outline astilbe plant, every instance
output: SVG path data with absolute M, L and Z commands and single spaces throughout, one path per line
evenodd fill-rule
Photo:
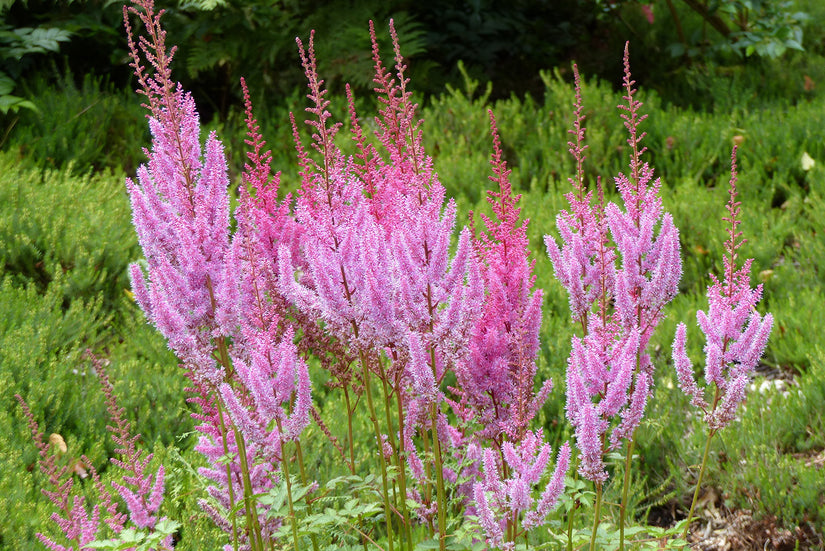
M 178 525 L 158 516 L 164 493 L 164 468 L 160 466 L 154 476 L 147 470 L 154 454 L 144 455 L 137 445 L 141 435 L 132 433 L 131 424 L 124 416 L 125 410 L 119 405 L 103 361 L 89 352 L 93 370 L 100 380 L 111 425 L 106 425 L 116 446 L 115 453 L 120 456 L 109 459 L 121 475 L 108 486 L 102 482 L 96 469 L 85 455 L 74 461 L 65 456 L 68 450 L 62 436 L 52 433 L 47 444 L 30 408 L 20 395 L 15 395 L 26 418 L 39 454 L 39 469 L 47 478 L 51 489 L 43 489 L 43 494 L 60 510 L 51 514 L 51 519 L 61 530 L 68 545 L 61 544 L 54 538 L 41 533 L 37 534 L 38 539 L 49 549 L 55 551 L 76 551 L 102 547 L 100 539 L 105 533 L 104 523 L 115 537 L 129 531 L 146 530 L 151 535 L 162 521 L 162 530 L 154 539 L 156 544 L 143 549 L 172 550 L 172 537 L 168 534 Z M 86 470 L 90 471 L 98 502 L 89 508 L 84 497 L 73 493 L 75 476 L 88 477 Z M 126 513 L 119 510 L 116 495 L 125 505 Z
M 503 158 L 494 115 L 490 112 L 494 149 L 491 163 L 493 174 L 490 179 L 499 189 L 488 191 L 488 201 L 494 214 L 492 218 L 482 214 L 483 231 L 474 231 L 474 246 L 481 261 L 486 292 L 481 314 L 475 323 L 469 344 L 470 361 L 457 372 L 458 416 L 479 425 L 467 447 L 467 456 L 475 460 L 470 466 L 484 470 L 472 486 L 473 511 L 477 514 L 489 545 L 511 549 L 522 532 L 539 526 L 556 503 L 563 489 L 570 456 L 569 446 L 566 442 L 559 451 L 554 471 L 537 501 L 532 497 L 533 489 L 542 479 L 549 465 L 551 447 L 544 440 L 540 431 L 530 431 L 530 424 L 552 390 L 552 381 L 547 379 L 536 393 L 534 387 L 541 320 L 542 290 L 535 289 L 534 260 L 530 260 L 527 233 L 529 221 L 520 219 L 519 196 L 514 194 L 509 179 L 510 172 Z
M 277 189 L 277 181 L 267 182 L 267 156 L 252 124 L 254 148 L 246 178 L 247 188 L 236 216 L 239 230 L 230 236 L 228 179 L 223 147 L 212 132 L 202 148 L 199 139 L 199 120 L 192 97 L 171 80 L 170 66 L 175 48 L 167 49 L 160 19 L 163 11 L 156 12 L 152 0 L 138 1 L 123 10 L 133 65 L 148 112 L 153 147 L 145 152 L 149 162 L 138 169 L 138 181 L 127 180 L 136 230 L 146 258 L 145 265 L 134 264 L 129 268 L 135 297 L 151 322 L 160 330 L 182 362 L 193 382 L 193 401 L 202 407 L 195 416 L 202 436 L 197 448 L 212 465 L 201 472 L 217 484 L 209 491 L 215 501 L 204 506 L 222 526 L 231 527 L 233 545 L 261 549 L 281 522 L 254 504 L 253 496 L 267 491 L 278 481 L 284 442 L 296 439 L 309 420 L 310 390 L 308 370 L 292 342 L 292 329 L 282 320 L 275 289 L 276 270 L 265 268 L 272 255 L 272 242 L 289 243 L 290 225 L 278 218 L 284 211 L 271 207 L 267 217 L 260 216 L 260 204 L 267 206 Z M 146 35 L 134 40 L 128 17 L 134 13 L 146 27 Z M 237 524 L 239 515 L 246 522 L 242 531 Z
M 457 213 L 422 146 L 421 131 L 394 28 L 390 22 L 395 58 L 394 71 L 385 67 L 371 26 L 376 89 L 382 108 L 375 120 L 377 144 L 367 139 L 347 88 L 355 155 L 347 157 L 335 142 L 342 124 L 332 122 L 324 84 L 317 72 L 313 38 L 297 44 L 308 83 L 310 148 L 304 146 L 295 117 L 291 116 L 302 184 L 295 198 L 278 199 L 279 174 L 274 174 L 243 82 L 250 149 L 231 231 L 226 158 L 214 133 L 201 146 L 198 119 L 191 96 L 172 82 L 169 68 L 172 57 L 151 0 L 139 0 L 126 12 L 138 15 L 148 35 L 130 43 L 135 72 L 147 105 L 153 142 L 136 181 L 127 182 L 145 262 L 130 268 L 136 299 L 176 352 L 190 376 L 201 437 L 197 447 L 211 464 L 201 472 L 214 483 L 203 507 L 231 536 L 233 548 L 271 548 L 282 520 L 254 497 L 285 483 L 289 497 L 292 545 L 300 545 L 289 468 L 296 461 L 304 478 L 300 436 L 312 415 L 355 475 L 353 418 L 365 402 L 381 478 L 387 546 L 413 547 L 411 524 L 416 516 L 446 549 L 447 484 L 462 480 L 457 490 L 467 515 L 477 518 L 489 546 L 513 548 L 517 538 L 540 525 L 561 494 L 570 458 L 570 446 L 562 445 L 550 472 L 552 448 L 531 424 L 553 387 L 548 380 L 535 389 L 542 292 L 536 288 L 528 242 L 492 115 L 494 191 L 487 193 L 493 216 L 480 216 L 484 227 L 456 230 Z M 630 171 L 615 178 L 621 204 L 606 203 L 599 181 L 597 195 L 586 189 L 584 129 L 580 80 L 576 71 L 576 114 L 570 150 L 578 165 L 567 210 L 556 219 L 562 242 L 544 238 L 557 277 L 568 290 L 572 315 L 582 332 L 573 338 L 567 373 L 567 416 L 576 433 L 578 473 L 596 484 L 597 496 L 591 542 L 593 549 L 601 515 L 602 488 L 608 477 L 604 456 L 627 442 L 620 524 L 622 549 L 634 437 L 652 390 L 654 367 L 647 347 L 681 276 L 678 233 L 659 196 L 661 182 L 642 158 L 643 121 L 625 48 L 625 104 L 620 106 L 629 136 Z M 708 415 L 712 436 L 732 415 L 755 344 L 736 364 L 731 382 L 722 382 L 718 358 L 741 348 L 733 327 L 759 295 L 741 290 L 744 275 L 727 266 L 729 283 L 700 324 L 709 332 L 734 295 L 738 301 L 718 343 L 708 349 L 708 378 L 718 389 L 711 407 L 685 375 L 690 369 L 679 356 L 680 382 Z M 345 446 L 339 443 L 312 405 L 307 356 L 312 355 L 331 373 L 331 387 L 341 389 L 348 423 Z M 737 209 L 731 198 L 730 266 L 735 261 Z M 766 338 L 763 321 L 752 321 L 744 332 L 749 340 Z M 458 460 L 460 473 L 445 466 L 449 456 Z M 677 335 L 677 352 L 684 349 L 684 330 Z
M 687 329 L 685 323 L 679 323 L 673 345 L 673 358 L 680 389 L 690 398 L 690 404 L 702 411 L 707 428 L 707 438 L 699 474 L 684 533 L 686 537 L 700 490 L 712 438 L 734 420 L 737 408 L 743 402 L 750 377 L 765 350 L 772 327 L 773 319 L 771 313 L 761 316 L 755 308 L 762 295 L 762 285 L 750 288 L 751 258 L 738 265 L 738 250 L 746 241 L 738 229 L 741 212 L 737 189 L 736 146 L 731 154 L 731 176 L 729 186 L 729 200 L 726 206 L 727 214 L 723 219 L 727 226 L 728 239 L 725 243 L 722 279 L 710 273 L 711 283 L 707 290 L 708 310 L 696 312 L 698 324 L 705 336 L 705 388 L 700 388 L 695 380 L 691 361 L 686 352 Z M 708 402 L 707 395 L 711 385 L 713 397 Z
M 331 122 L 323 81 L 317 74 L 313 38 L 298 45 L 309 87 L 311 151 L 304 147 L 292 116 L 302 182 L 292 210 L 291 199 L 277 200 L 278 176 L 270 173 L 270 162 L 245 90 L 250 148 L 235 218 L 238 230 L 230 234 L 226 166 L 220 142 L 211 134 L 203 149 L 198 141 L 198 121 L 191 96 L 172 83 L 168 67 L 175 49 L 169 49 L 151 0 L 139 0 L 127 12 L 136 14 L 146 27 L 148 36 L 130 43 L 135 71 L 148 108 L 154 144 L 136 182 L 128 181 L 135 223 L 147 262 L 130 268 L 136 299 L 182 361 L 192 380 L 201 440 L 197 447 L 212 464 L 201 472 L 215 484 L 204 507 L 232 537 L 233 544 L 256 549 L 269 546 L 276 526 L 264 506 L 254 507 L 253 496 L 290 479 L 284 443 L 295 442 L 300 463 L 300 436 L 310 412 L 327 435 L 321 415 L 312 409 L 305 354 L 313 353 L 332 374 L 333 386 L 342 389 L 348 418 L 348 449 L 335 445 L 355 472 L 352 420 L 361 394 L 365 397 L 380 465 L 388 547 L 393 550 L 395 533 L 412 549 L 410 499 L 418 502 L 415 515 L 427 524 L 443 550 L 446 545 L 447 483 L 458 475 L 445 467 L 447 448 L 471 464 L 479 480 L 484 446 L 495 450 L 495 462 L 487 458 L 484 491 L 499 494 L 490 484 L 501 473 L 500 483 L 529 493 L 545 474 L 551 448 L 528 426 L 551 389 L 549 381 L 534 393 L 541 293 L 535 290 L 524 225 L 520 223 L 496 136 L 494 169 L 500 189 L 491 199 L 497 220 L 485 219 L 487 233 L 458 232 L 455 250 L 456 205 L 449 201 L 426 153 L 394 27 L 390 24 L 395 56 L 394 72 L 383 65 L 372 26 L 376 89 L 382 108 L 376 120 L 378 147 L 365 138 L 348 89 L 356 155 L 347 158 L 334 142 L 341 124 Z M 507 505 L 516 518 L 523 513 L 525 529 L 537 526 L 558 498 L 569 455 L 567 446 L 561 450 L 554 475 L 534 504 L 529 494 Z M 457 398 L 448 398 L 443 379 L 455 373 Z M 490 430 L 472 436 L 461 431 L 493 422 Z M 493 377 L 493 388 L 485 389 L 482 371 Z M 464 424 L 451 426 L 450 406 Z M 293 545 L 300 545 L 292 513 Z M 464 496 L 471 501 L 475 493 L 468 487 Z M 493 401 L 476 398 L 488 392 Z
M 574 190 L 567 195 L 571 211 L 562 211 L 557 219 L 562 246 L 549 236 L 544 239 L 557 277 L 568 290 L 572 315 L 582 328 L 582 335 L 573 337 L 567 375 L 567 416 L 574 428 L 579 455 L 579 473 L 596 484 L 597 496 L 591 544 L 593 550 L 599 521 L 603 485 L 608 476 L 604 463 L 605 452 L 621 447 L 622 440 L 627 440 L 624 486 L 620 514 L 620 548 L 625 544 L 623 535 L 634 433 L 641 420 L 652 389 L 654 367 L 647 351 L 648 343 L 663 314 L 663 307 L 676 295 L 681 274 L 678 233 L 670 214 L 664 212 L 659 194 L 661 180 L 654 178 L 652 167 L 640 159 L 646 149 L 639 145 L 645 134 L 638 129 L 646 116 L 640 114 L 629 66 L 629 52 L 625 47 L 625 103 L 619 106 L 629 134 L 630 174 L 619 174 L 615 181 L 624 206 L 611 203 L 606 206 L 600 186 L 597 202 L 585 188 L 583 167 L 585 147 L 579 75 L 576 70 L 576 108 L 573 134 L 576 139 L 568 144 L 577 164 L 577 176 L 570 179 Z

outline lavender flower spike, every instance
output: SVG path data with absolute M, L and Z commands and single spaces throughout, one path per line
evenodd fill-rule
M 729 237 L 725 244 L 724 275 L 722 280 L 711 274 L 712 282 L 707 291 L 709 310 L 697 312 L 698 323 L 706 338 L 705 352 L 706 356 L 705 379 L 708 386 L 715 385 L 715 394 L 711 406 L 704 398 L 705 391 L 699 388 L 695 382 L 691 362 L 686 352 L 686 326 L 679 324 L 673 346 L 673 357 L 680 387 L 691 399 L 691 403 L 705 413 L 704 419 L 712 435 L 726 426 L 735 418 L 735 411 L 745 397 L 745 386 L 763 353 L 771 331 L 773 319 L 770 313 L 762 317 L 755 308 L 762 295 L 762 285 L 750 288 L 749 277 L 752 258 L 737 266 L 738 250 L 745 241 L 737 227 L 740 223 L 740 202 L 736 201 L 737 194 L 736 146 L 731 155 L 732 170 L 730 185 L 730 196 L 727 206 L 728 215 L 722 219 L 729 224 L 727 231 Z

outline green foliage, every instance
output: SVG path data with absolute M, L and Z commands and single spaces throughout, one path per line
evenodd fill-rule
M 380 482 L 373 474 L 364 478 L 354 475 L 329 479 L 318 496 L 313 495 L 315 486 L 302 484 L 296 476 L 292 480 L 292 492 L 293 508 L 298 520 L 298 532 L 301 539 L 306 539 L 305 543 L 309 548 L 309 538 L 314 536 L 317 543 L 326 547 L 349 546 L 357 546 L 361 539 L 361 534 L 370 532 L 372 526 L 377 524 L 374 517 L 383 516 L 384 512 L 379 490 Z M 287 500 L 287 487 L 283 479 L 278 485 L 273 487 L 268 494 L 258 498 L 259 503 L 269 506 L 270 515 L 285 519 L 277 536 L 287 542 L 291 536 L 290 512 Z
M 43 290 L 59 276 L 62 281 L 61 289 L 66 300 L 79 299 L 102 301 L 107 311 L 112 311 L 129 285 L 126 270 L 128 263 L 138 257 L 137 241 L 129 221 L 129 208 L 121 178 L 110 174 L 75 176 L 71 167 L 61 170 L 17 169 L 15 157 L 9 154 L 0 154 L 0 270 L 21 284 L 31 283 Z
M 175 521 L 165 519 L 158 522 L 151 533 L 132 529 L 124 529 L 116 538 L 100 541 L 93 541 L 85 546 L 95 549 L 100 549 L 146 551 L 157 549 L 162 543 L 165 538 L 174 534 L 180 528 L 181 524 Z
M 825 502 L 821 490 L 825 485 L 825 470 L 817 466 L 825 445 L 825 422 L 821 406 L 825 393 L 825 356 L 819 350 L 812 359 L 814 366 L 809 372 L 788 384 L 763 384 L 758 381 L 752 385 L 747 407 L 736 430 L 723 435 L 725 455 L 729 458 L 719 474 L 721 487 L 728 489 L 727 496 L 733 504 L 758 511 L 760 516 L 771 514 L 789 526 L 805 521 L 820 529 L 825 525 Z
M 626 0 L 595 0 L 603 9 L 603 18 L 615 17 L 617 13 L 625 15 L 640 3 L 646 11 L 645 18 L 648 26 L 654 25 L 656 17 L 665 19 L 668 26 L 675 31 L 679 41 L 670 43 L 667 48 L 673 57 L 694 57 L 706 54 L 708 50 L 722 52 L 734 51 L 746 57 L 754 55 L 770 58 L 779 58 L 789 49 L 803 50 L 803 24 L 809 20 L 809 14 L 795 10 L 793 1 L 754 0 L 717 0 L 711 3 L 688 0 L 678 3 L 670 2 L 666 5 L 652 0 L 638 2 Z M 693 28 L 702 24 L 700 31 Z
M 53 79 L 37 78 L 25 87 L 27 95 L 31 97 L 38 110 L 22 114 L 7 138 L 24 157 L 36 160 L 40 166 L 63 168 L 71 163 L 80 170 L 109 168 L 133 173 L 144 157 L 140 149 L 134 146 L 137 139 L 140 143 L 148 142 L 148 132 L 143 109 L 134 101 L 129 90 L 117 91 L 106 78 L 87 74 L 78 87 L 69 71 Z
M 14 28 L 9 25 L 3 24 L 2 13 L 0 10 L 0 112 L 5 115 L 11 111 L 15 113 L 21 109 L 36 111 L 36 105 L 31 101 L 12 94 L 17 85 L 17 80 L 20 75 L 17 67 L 23 57 L 33 54 L 59 51 L 60 43 L 68 41 L 71 33 L 65 30 L 54 27 L 24 27 Z

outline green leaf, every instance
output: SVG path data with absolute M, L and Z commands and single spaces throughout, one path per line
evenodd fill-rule
M 0 71 L 0 96 L 4 96 L 10 94 L 14 89 L 16 85 L 15 81 L 4 72 Z
M 37 112 L 38 110 L 35 104 L 28 100 L 12 95 L 0 95 L 0 112 L 6 115 L 9 111 L 16 112 L 20 109 L 28 109 Z
M 104 540 L 100 541 L 96 540 L 86 544 L 84 547 L 96 549 L 115 549 L 119 546 L 119 542 L 116 540 Z
M 633 536 L 640 533 L 644 533 L 647 531 L 647 527 L 638 526 L 629 527 L 625 528 L 624 533 L 626 537 Z

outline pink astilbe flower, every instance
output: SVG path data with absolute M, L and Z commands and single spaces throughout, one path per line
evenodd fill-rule
M 111 424 L 107 426 L 117 447 L 114 452 L 120 455 L 109 460 L 122 472 L 120 479 L 109 483 L 126 505 L 127 514 L 118 511 L 112 490 L 101 481 L 97 471 L 85 455 L 70 462 L 58 456 L 66 452 L 66 447 L 59 435 L 57 449 L 46 443 L 29 407 L 20 396 L 16 395 L 28 423 L 34 441 L 39 450 L 39 468 L 47 478 L 52 489 L 41 490 L 59 510 L 50 517 L 61 530 L 70 545 L 66 546 L 43 534 L 37 534 L 38 539 L 49 549 L 56 551 L 79 551 L 101 536 L 102 520 L 114 534 L 119 534 L 126 528 L 153 530 L 160 519 L 157 514 L 163 499 L 164 468 L 160 466 L 154 476 L 147 469 L 153 455 L 146 455 L 136 446 L 140 436 L 131 434 L 131 425 L 124 416 L 125 410 L 119 406 L 103 362 L 89 353 L 96 373 L 101 383 Z M 72 494 L 75 473 L 79 464 L 90 471 L 98 501 L 89 508 L 84 497 Z M 170 536 L 163 540 L 157 549 L 172 550 L 172 541 Z
M 570 457 L 569 443 L 565 443 L 558 453 L 552 475 L 538 499 L 533 498 L 533 488 L 546 475 L 550 463 L 551 447 L 545 442 L 540 431 L 527 431 L 519 444 L 504 443 L 500 453 L 491 449 L 483 450 L 483 476 L 474 484 L 473 493 L 478 519 L 485 533 L 488 545 L 504 549 L 514 548 L 514 540 L 522 534 L 511 534 L 511 541 L 504 541 L 506 528 L 516 527 L 519 517 L 524 517 L 520 525 L 526 532 L 542 525 L 547 515 L 555 506 L 564 488 L 564 477 L 568 468 Z M 503 457 L 503 462 L 498 458 Z
M 324 321 L 327 330 L 352 347 L 372 354 L 388 347 L 395 351 L 396 363 L 414 369 L 403 377 L 409 382 L 422 381 L 418 350 L 439 349 L 434 366 L 427 360 L 437 387 L 448 367 L 463 360 L 461 355 L 466 346 L 471 318 L 483 293 L 467 230 L 462 231 L 455 255 L 449 253 L 457 209 L 452 201 L 444 206 L 444 190 L 432 170 L 432 161 L 423 153 L 403 70 L 400 54 L 396 56 L 399 85 L 382 66 L 375 47 L 377 81 L 385 107 L 378 122 L 380 140 L 390 158 L 381 158 L 372 146 L 367 146 L 352 107 L 354 138 L 361 149 L 357 160 L 345 158 L 332 140 L 340 125 L 329 125 L 328 101 L 316 70 L 312 36 L 306 50 L 300 47 L 314 107 L 306 109 L 314 118 L 308 121 L 313 131 L 313 148 L 323 156 L 321 162 L 312 160 L 296 136 L 303 181 L 296 204 L 296 219 L 303 229 L 300 240 L 302 267 L 293 253 L 282 248 L 278 258 L 281 292 L 302 312 L 309 313 Z
M 535 289 L 534 260 L 530 260 L 527 234 L 528 220 L 520 220 L 519 195 L 513 194 L 506 163 L 503 159 L 494 116 L 490 113 L 494 150 L 491 163 L 493 174 L 489 179 L 499 186 L 497 191 L 489 190 L 487 199 L 492 208 L 494 218 L 481 214 L 485 231 L 474 232 L 474 246 L 483 266 L 482 271 L 487 291 L 481 313 L 473 329 L 470 344 L 470 361 L 457 373 L 459 393 L 464 407 L 469 408 L 482 428 L 479 437 L 501 441 L 502 433 L 512 441 L 519 441 L 552 389 L 552 381 L 546 380 L 537 394 L 533 389 L 539 345 L 542 293 L 541 289 Z
M 568 150 L 576 161 L 576 177 L 568 179 L 574 190 L 564 195 L 570 205 L 570 211 L 562 210 L 556 220 L 562 243 L 561 248 L 552 236 L 546 235 L 544 241 L 557 279 L 568 291 L 570 309 L 574 320 L 581 323 L 586 332 L 587 317 L 602 290 L 611 290 L 613 278 L 613 250 L 607 246 L 607 234 L 601 209 L 594 209 L 592 205 L 592 192 L 586 190 L 584 179 L 585 150 L 589 147 L 584 143 L 585 131 L 581 89 L 581 79 L 576 65 L 574 63 L 575 94 L 574 129 L 567 131 L 575 137 L 575 142 L 568 142 Z M 604 204 L 600 197 L 599 208 Z
M 228 179 L 222 146 L 213 132 L 207 139 L 204 152 L 199 141 L 200 125 L 193 98 L 172 82 L 170 69 L 174 48 L 167 50 L 164 31 L 159 23 L 162 11 L 155 13 L 152 0 L 135 1 L 136 7 L 124 7 L 124 15 L 133 67 L 140 83 L 139 93 L 145 96 L 152 136 L 152 148 L 146 151 L 149 162 L 138 169 L 138 181 L 126 180 L 132 206 L 133 220 L 146 260 L 145 269 L 135 263 L 129 268 L 136 299 L 148 317 L 167 339 L 171 348 L 192 370 L 194 375 L 217 383 L 221 378 L 212 355 L 212 340 L 222 335 L 216 320 L 216 294 L 224 284 L 225 271 L 224 259 L 229 247 L 229 214 Z M 129 13 L 137 15 L 146 27 L 149 37 L 134 41 L 128 17 Z
M 762 284 L 751 289 L 749 279 L 752 258 L 737 266 L 738 250 L 745 241 L 738 229 L 740 222 L 740 202 L 736 201 L 737 193 L 736 146 L 731 157 L 730 197 L 726 206 L 728 213 L 722 220 L 728 223 L 728 239 L 725 244 L 724 275 L 721 280 L 711 273 L 712 282 L 707 292 L 709 310 L 696 312 L 698 324 L 705 336 L 705 379 L 707 387 L 714 386 L 715 394 L 710 404 L 705 399 L 705 390 L 698 387 L 694 378 L 692 364 L 686 352 L 686 327 L 683 323 L 678 326 L 673 346 L 673 357 L 680 388 L 691 400 L 691 404 L 703 411 L 710 433 L 713 434 L 728 425 L 735 417 L 736 410 L 745 397 L 745 390 L 750 377 L 765 349 L 772 327 L 773 319 L 771 313 L 762 317 L 755 308 L 762 295 Z
M 38 424 L 30 408 L 20 395 L 15 395 L 26 419 L 34 441 L 39 451 L 39 469 L 47 478 L 51 489 L 42 488 L 42 492 L 57 508 L 60 512 L 53 512 L 49 517 L 59 527 L 69 545 L 64 545 L 41 533 L 35 534 L 45 547 L 53 551 L 79 551 L 87 544 L 95 540 L 101 528 L 100 523 L 101 508 L 99 503 L 92 506 L 91 510 L 87 509 L 84 496 L 71 495 L 74 481 L 69 464 L 58 465 L 58 458 L 49 445 L 44 440 Z M 114 523 L 113 530 L 122 529 L 122 523 Z M 105 487 L 97 485 L 98 490 Z M 98 477 L 95 470 L 94 476 Z
M 157 514 L 163 499 L 164 487 L 164 469 L 161 464 L 154 476 L 147 472 L 147 468 L 154 455 L 150 453 L 143 457 L 143 451 L 137 447 L 140 434 L 132 434 L 131 424 L 124 416 L 125 410 L 117 404 L 114 390 L 102 361 L 90 354 L 96 372 L 100 381 L 106 401 L 106 406 L 112 425 L 107 425 L 113 441 L 118 446 L 114 451 L 121 457 L 114 457 L 109 461 L 125 472 L 121 483 L 113 481 L 112 486 L 125 502 L 129 512 L 128 519 L 135 527 L 153 529 L 159 520 Z M 165 545 L 171 548 L 171 539 Z
M 282 442 L 296 440 L 309 421 L 311 387 L 307 366 L 292 341 L 295 326 L 282 315 L 290 306 L 279 290 L 278 251 L 297 254 L 301 230 L 289 211 L 290 198 L 277 202 L 279 178 L 270 171 L 271 154 L 265 149 L 244 83 L 250 151 L 235 217 L 237 230 L 230 234 L 228 175 L 222 145 L 212 133 L 202 148 L 199 139 L 199 121 L 192 97 L 172 82 L 169 68 L 174 51 L 166 49 L 164 32 L 151 0 L 136 0 L 124 13 L 134 71 L 146 101 L 153 138 L 147 164 L 138 169 L 138 182 L 127 181 L 135 225 L 146 259 L 145 268 L 135 264 L 130 269 L 135 297 L 151 322 L 162 332 L 192 378 L 201 413 L 195 415 L 202 436 L 197 448 L 212 463 L 203 473 L 216 484 L 208 490 L 218 505 L 209 509 L 218 524 L 232 527 L 232 541 L 249 542 L 250 538 L 269 538 L 280 522 L 266 513 L 266 506 L 246 515 L 254 496 L 268 491 L 276 481 Z M 136 14 L 146 27 L 146 36 L 133 40 L 128 14 Z M 241 535 L 236 528 L 237 517 L 250 521 Z M 314 342 L 313 329 L 307 325 L 308 341 Z
M 585 190 L 583 166 L 585 150 L 580 78 L 574 66 L 577 92 L 574 129 L 569 132 L 576 138 L 569 143 L 569 150 L 576 160 L 578 174 L 571 181 L 574 191 L 566 195 L 571 207 L 556 218 L 562 245 L 547 235 L 545 241 L 557 278 L 567 288 L 573 317 L 582 326 L 583 336 L 573 338 L 567 376 L 567 416 L 574 428 L 581 457 L 579 472 L 594 482 L 603 483 L 607 478 L 602 456 L 607 449 L 617 449 L 625 438 L 630 439 L 641 420 L 652 386 L 652 363 L 646 349 L 654 330 L 663 316 L 663 307 L 676 295 L 681 274 L 678 234 L 670 214 L 664 212 L 659 194 L 661 181 L 654 178 L 652 168 L 640 160 L 645 148 L 639 146 L 645 134 L 639 132 L 639 125 L 647 116 L 638 114 L 641 103 L 636 98 L 630 74 L 628 52 L 625 48 L 625 104 L 619 106 L 629 134 L 628 143 L 631 150 L 630 175 L 620 174 L 615 181 L 624 205 L 605 204 L 600 185 L 597 203 L 593 203 L 592 193 Z
M 243 471 L 238 457 L 241 452 L 236 437 L 243 433 L 226 429 L 230 422 L 227 412 L 220 410 L 215 399 L 203 385 L 194 382 L 194 387 L 186 390 L 192 394 L 188 400 L 199 407 L 201 413 L 193 413 L 192 417 L 198 422 L 195 428 L 201 435 L 194 449 L 208 460 L 208 466 L 199 468 L 198 473 L 213 484 L 206 488 L 211 500 L 200 499 L 199 503 L 215 524 L 225 532 L 237 537 L 243 549 L 250 547 L 250 536 L 248 530 L 236 530 L 233 519 L 245 519 L 246 510 L 242 503 L 244 488 Z M 278 463 L 255 460 L 260 457 L 267 457 L 271 450 L 262 450 L 259 444 L 251 442 L 245 446 L 251 490 L 257 494 L 268 492 L 276 478 L 274 471 Z M 263 537 L 270 538 L 280 525 L 280 521 L 276 519 L 267 520 L 268 506 L 257 504 Z M 230 544 L 224 548 L 233 549 Z

